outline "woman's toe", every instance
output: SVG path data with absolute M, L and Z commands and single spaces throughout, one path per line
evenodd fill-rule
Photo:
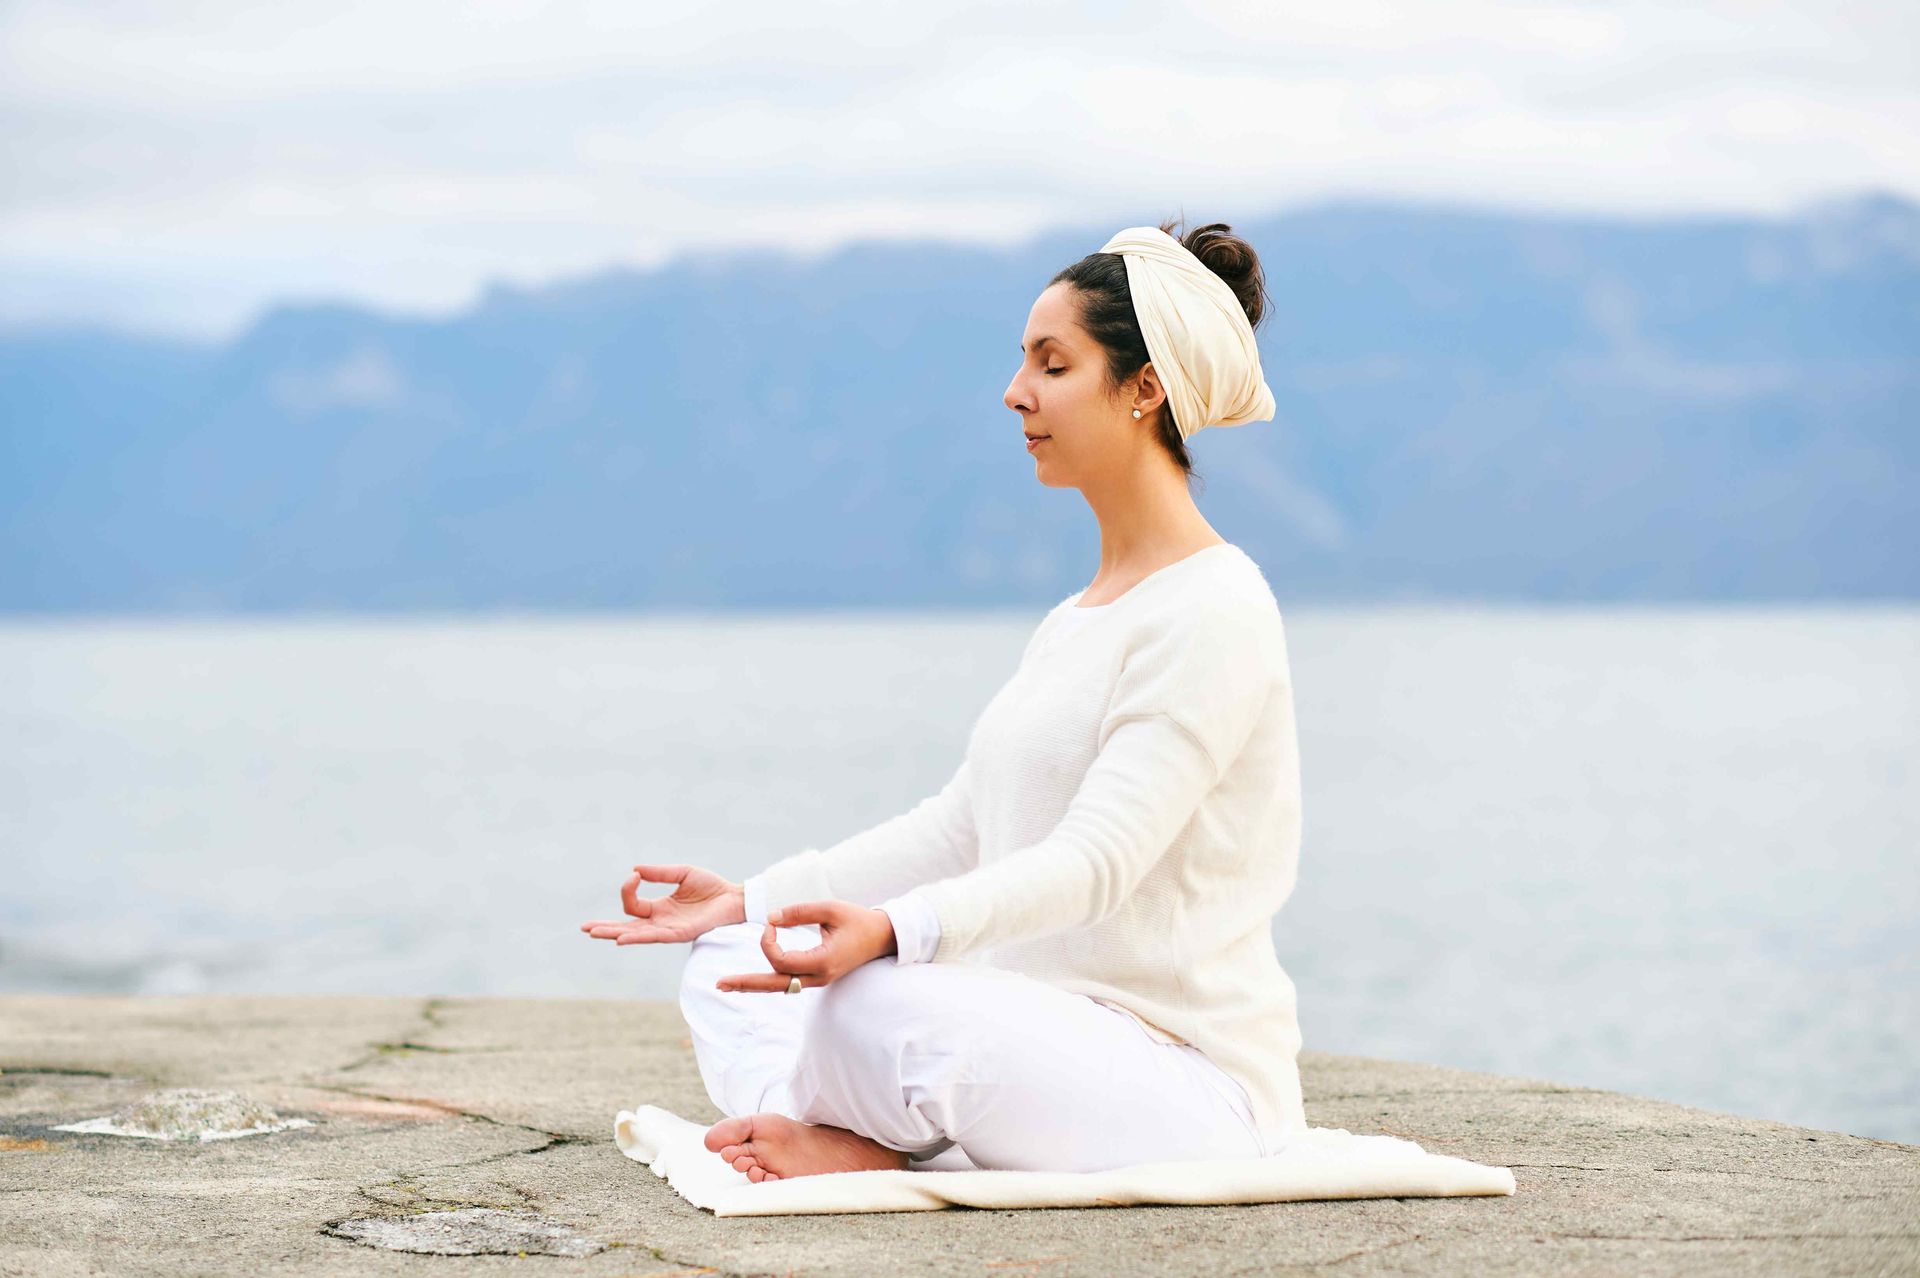
M 707 1148 L 718 1151 L 726 1146 L 739 1144 L 746 1139 L 751 1129 L 751 1116 L 733 1116 L 724 1119 L 711 1126 L 703 1137 Z
M 751 1155 L 743 1153 L 730 1160 L 731 1164 L 736 1171 L 746 1172 L 757 1164 Z
M 748 1168 L 746 1173 L 751 1181 L 757 1183 L 766 1178 L 768 1174 L 765 1170 L 757 1165 Z

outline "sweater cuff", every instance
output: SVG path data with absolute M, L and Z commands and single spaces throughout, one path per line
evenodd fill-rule
M 887 913 L 892 923 L 898 950 L 893 957 L 896 964 L 930 962 L 937 949 L 941 932 L 939 921 L 931 905 L 919 894 L 908 892 L 890 899 L 876 907 Z
M 766 888 L 764 874 L 757 874 L 746 879 L 743 884 L 745 921 L 763 925 L 767 922 Z
M 834 899 L 821 852 L 813 848 L 805 848 L 766 867 L 758 877 L 763 881 L 759 903 L 761 910 L 759 921 L 764 922 L 766 911 L 781 909 L 794 903 Z

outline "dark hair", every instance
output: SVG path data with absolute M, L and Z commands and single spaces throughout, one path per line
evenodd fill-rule
M 1079 294 L 1082 326 L 1106 352 L 1109 387 L 1115 391 L 1151 361 L 1134 308 L 1124 260 L 1120 254 L 1096 252 L 1059 271 L 1047 284 L 1066 282 Z M 1181 235 L 1174 230 L 1182 219 L 1160 222 L 1159 229 L 1172 236 L 1229 285 L 1247 313 L 1250 325 L 1257 326 L 1270 309 L 1262 268 L 1253 247 L 1223 223 L 1207 223 Z M 1159 438 L 1185 475 L 1192 477 L 1195 471 L 1169 401 L 1160 408 Z

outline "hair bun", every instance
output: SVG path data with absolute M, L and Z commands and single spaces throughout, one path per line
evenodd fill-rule
M 1225 223 L 1206 223 L 1182 235 L 1175 231 L 1178 219 L 1161 223 L 1159 228 L 1178 241 L 1214 273 L 1227 283 L 1241 303 L 1251 326 L 1257 327 L 1269 310 L 1271 305 L 1265 288 L 1263 269 L 1257 254 L 1249 242 L 1231 232 L 1231 228 Z

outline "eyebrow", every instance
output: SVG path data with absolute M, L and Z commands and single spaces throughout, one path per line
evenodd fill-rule
M 1056 342 L 1055 338 L 1051 336 L 1043 336 L 1036 339 L 1032 348 L 1036 352 L 1041 347 L 1051 342 Z M 1025 354 L 1028 350 L 1026 345 L 1022 344 L 1020 349 Z

